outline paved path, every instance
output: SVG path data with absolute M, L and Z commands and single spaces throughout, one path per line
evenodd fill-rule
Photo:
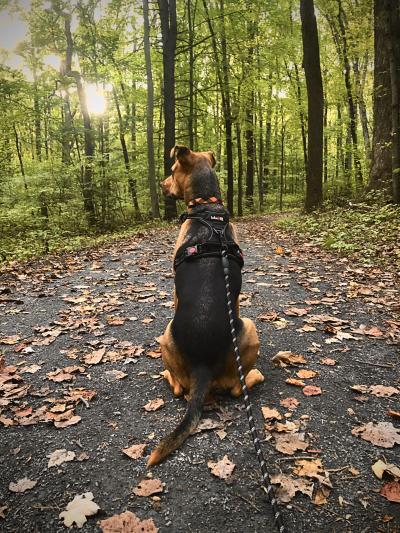
M 184 401 L 173 397 L 160 375 L 162 368 L 156 337 L 160 335 L 173 313 L 170 257 L 177 229 L 151 232 L 92 251 L 45 260 L 5 271 L 0 279 L 0 343 L 7 367 L 0 374 L 0 466 L 0 531 L 13 532 L 59 532 L 67 530 L 58 516 L 75 496 L 91 491 L 101 510 L 84 524 L 82 532 L 100 531 L 98 521 L 129 510 L 142 519 L 152 519 L 161 532 L 273 532 L 270 511 L 258 486 L 259 474 L 241 401 L 225 398 L 204 414 L 203 430 L 190 438 L 170 459 L 147 474 L 145 463 L 150 450 L 170 428 L 174 427 L 184 411 Z M 246 259 L 243 280 L 242 314 L 255 320 L 262 340 L 259 367 L 267 379 L 251 395 L 265 440 L 263 446 L 270 470 L 274 474 L 288 531 L 355 532 L 400 531 L 400 503 L 390 503 L 380 492 L 395 494 L 400 484 L 391 475 L 379 481 L 370 468 L 379 459 L 399 465 L 400 422 L 387 411 L 399 411 L 399 351 L 398 295 L 392 275 L 371 267 L 362 267 L 326 254 L 311 243 L 297 241 L 272 228 L 267 217 L 240 222 L 238 227 Z M 225 456 L 237 466 L 226 481 L 211 474 L 208 461 L 217 462 Z M 146 497 L 132 492 L 147 475 L 162 481 L 162 491 Z M 276 367 L 271 358 L 281 351 L 303 356 L 306 363 Z M 68 462 L 49 467 L 49 455 L 61 448 L 71 452 Z M 25 478 L 38 483 L 21 493 L 9 491 L 9 484 Z M 135 444 L 146 444 L 141 458 L 131 459 L 121 451 Z M 286 383 L 287 378 L 301 379 L 307 388 Z M 165 405 L 151 412 L 153 401 L 161 398 Z M 364 427 L 370 422 L 387 424 L 376 429 L 375 425 Z M 263 410 L 268 418 L 263 420 L 261 406 L 279 411 Z

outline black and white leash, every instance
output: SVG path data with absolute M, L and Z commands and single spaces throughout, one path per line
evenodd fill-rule
M 226 288 L 227 303 L 234 353 L 238 373 L 242 389 L 246 411 L 252 438 L 257 457 L 259 463 L 262 476 L 261 486 L 264 491 L 271 506 L 274 517 L 274 522 L 279 533 L 284 533 L 286 530 L 283 522 L 282 515 L 277 502 L 274 489 L 271 483 L 270 477 L 266 467 L 265 459 L 260 445 L 260 441 L 252 412 L 252 405 L 249 397 L 242 366 L 237 338 L 234 323 L 233 307 L 231 297 L 229 278 L 229 260 L 226 248 L 221 240 L 221 256 Z

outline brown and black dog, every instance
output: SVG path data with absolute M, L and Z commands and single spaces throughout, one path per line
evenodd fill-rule
M 157 464 L 179 447 L 199 423 L 205 398 L 211 391 L 227 391 L 236 398 L 242 393 L 233 353 L 231 332 L 227 309 L 227 297 L 221 258 L 216 254 L 208 253 L 193 260 L 180 262 L 175 274 L 175 314 L 161 339 L 162 358 L 165 368 L 164 374 L 175 396 L 188 395 L 187 411 L 177 428 L 171 433 L 153 450 L 148 461 L 148 467 Z M 190 215 L 198 218 L 189 218 L 183 222 L 174 251 L 174 260 L 187 250 L 195 249 L 196 244 L 208 242 L 210 238 L 210 227 L 197 219 L 205 217 L 209 219 L 227 217 L 228 213 L 223 206 L 217 177 L 214 170 L 215 160 L 213 152 L 194 152 L 184 146 L 175 146 L 170 154 L 177 159 L 172 168 L 172 175 L 163 182 L 162 187 L 165 195 L 185 200 Z M 230 288 L 232 301 L 234 305 L 234 322 L 240 349 L 241 359 L 248 389 L 265 379 L 254 367 L 258 355 L 259 341 L 254 323 L 249 319 L 239 317 L 239 295 L 241 288 L 241 265 L 230 255 Z M 225 239 L 236 247 L 237 239 L 233 226 L 230 222 L 225 228 Z

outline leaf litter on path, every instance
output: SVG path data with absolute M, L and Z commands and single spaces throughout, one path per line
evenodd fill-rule
M 63 520 L 65 526 L 69 528 L 75 523 L 78 528 L 82 528 L 87 521 L 87 517 L 94 515 L 101 509 L 93 500 L 94 497 L 92 492 L 87 492 L 81 495 L 76 495 L 72 501 L 68 503 L 66 510 L 59 514 L 59 518 Z
M 157 533 L 158 529 L 152 519 L 148 519 L 142 520 L 129 510 L 124 512 L 102 520 L 98 523 L 103 533 Z

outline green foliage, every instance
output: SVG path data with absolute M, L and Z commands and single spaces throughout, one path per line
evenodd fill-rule
M 281 218 L 275 223 L 281 227 L 302 235 L 312 236 L 313 241 L 327 249 L 341 254 L 341 255 L 353 257 L 365 263 L 374 264 L 378 263 L 390 268 L 400 268 L 400 248 L 399 244 L 400 224 L 400 207 L 389 204 L 382 205 L 378 204 L 369 204 L 365 202 L 341 207 L 326 206 L 325 209 L 308 216 L 302 214 L 290 215 Z

